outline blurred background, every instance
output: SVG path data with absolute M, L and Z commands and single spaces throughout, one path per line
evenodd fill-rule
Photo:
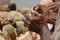
M 26 7 L 32 8 L 34 5 L 39 4 L 41 0 L 13 0 L 15 1 L 17 5 L 17 9 L 21 8 Z M 44 0 L 42 0 L 42 1 L 43 1 Z

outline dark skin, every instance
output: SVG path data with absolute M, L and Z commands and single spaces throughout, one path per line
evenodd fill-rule
M 58 7 L 56 7 L 57 5 L 56 6 L 53 4 L 52 4 L 48 6 L 40 5 L 38 5 L 33 8 L 34 10 L 41 14 L 43 14 L 47 16 L 48 16 L 48 21 L 46 22 L 54 24 L 55 20 L 56 20 L 56 16 L 58 12 Z M 54 6 L 54 7 L 53 8 L 53 6 Z M 39 12 L 40 11 L 42 12 Z M 54 17 L 51 17 L 52 16 Z M 51 23 L 51 21 L 52 21 L 52 22 Z
M 48 19 L 49 18 L 47 22 L 51 23 L 52 25 L 53 23 L 53 27 L 51 31 L 54 32 L 55 28 L 56 17 L 57 17 L 59 6 L 60 8 L 60 2 L 53 2 L 49 4 L 48 5 L 47 7 L 49 11 Z
M 37 33 L 41 36 L 41 40 L 51 40 L 50 36 L 51 38 L 51 33 L 48 28 L 47 25 L 46 21 L 48 21 L 44 19 L 47 18 L 43 15 L 42 15 L 35 11 L 30 11 L 29 13 L 33 14 L 31 15 L 30 15 L 27 13 L 25 17 L 27 18 L 24 19 L 25 25 L 26 26 L 30 29 L 29 30 Z
M 56 18 L 58 11 L 58 6 L 54 3 L 50 3 L 50 4 L 46 6 L 44 5 L 37 5 L 32 9 L 34 10 L 41 14 L 45 15 L 46 17 L 47 15 L 47 23 L 49 23 L 53 24 L 53 27 L 51 31 L 52 33 L 54 30 L 54 29 Z

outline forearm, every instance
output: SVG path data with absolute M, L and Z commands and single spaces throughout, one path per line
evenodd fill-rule
M 40 28 L 41 26 L 39 34 L 41 36 L 41 40 L 51 40 L 51 33 L 48 28 L 46 24 L 42 24 L 41 23 Z

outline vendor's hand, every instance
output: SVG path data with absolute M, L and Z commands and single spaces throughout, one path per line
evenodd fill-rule
M 27 26 L 29 28 L 30 31 L 33 31 L 38 33 L 40 31 L 40 23 L 45 22 L 42 20 L 43 19 L 42 15 L 37 12 L 33 10 L 32 10 L 26 14 L 26 16 L 25 16 L 26 18 L 24 19 L 24 22 L 25 22 L 25 26 Z M 38 32 L 37 31 L 38 31 Z

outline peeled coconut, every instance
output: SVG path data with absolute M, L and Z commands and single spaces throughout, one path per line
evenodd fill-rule
M 30 9 L 31 8 L 25 7 L 21 9 L 20 11 L 24 16 Z
M 12 39 L 12 40 L 16 40 L 16 35 L 17 37 L 16 33 L 16 29 L 10 24 L 3 26 L 2 32 L 3 30 L 2 35 L 3 33 L 4 37 L 8 37 Z
M 28 28 L 24 26 L 24 22 L 22 21 L 17 21 L 16 23 L 17 33 L 22 33 L 28 31 Z
M 20 13 L 16 11 L 10 11 L 10 13 L 9 11 L 10 15 L 14 17 L 14 19 L 18 21 L 23 20 L 24 16 Z

